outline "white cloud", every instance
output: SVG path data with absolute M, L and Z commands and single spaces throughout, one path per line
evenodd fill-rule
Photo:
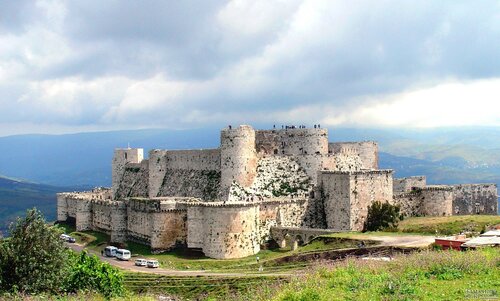
M 34 5 L 29 1 L 4 4 L 0 13 L 0 104 L 2 108 L 0 131 L 14 133 L 36 124 L 48 131 L 88 128 L 197 127 L 209 124 L 246 123 L 318 123 L 334 125 L 423 127 L 453 125 L 497 125 L 500 112 L 494 102 L 499 96 L 496 86 L 500 77 L 500 22 L 498 1 L 473 2 L 433 1 L 404 2 L 400 1 L 258 0 L 164 2 L 116 2 L 39 0 Z
M 425 88 L 389 95 L 385 95 L 367 100 L 364 105 L 357 108 L 344 117 L 335 116 L 325 118 L 324 122 L 330 125 L 335 125 L 345 123 L 358 126 L 422 127 L 467 126 L 500 126 L 500 78 L 470 81 L 456 81 L 440 84 L 433 87 Z

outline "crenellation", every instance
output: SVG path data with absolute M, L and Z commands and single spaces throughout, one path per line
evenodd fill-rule
M 256 254 L 262 245 L 276 238 L 282 246 L 284 232 L 298 235 L 292 239 L 294 246 L 301 242 L 310 241 L 315 234 L 343 231 L 361 231 L 366 220 L 368 208 L 375 200 L 400 205 L 402 214 L 409 216 L 429 215 L 438 216 L 457 214 L 496 214 L 497 187 L 493 184 L 485 184 L 446 186 L 427 186 L 425 176 L 393 179 L 393 170 L 378 170 L 378 144 L 373 141 L 328 143 L 328 130 L 317 127 L 310 129 L 290 126 L 283 129 L 255 130 L 250 126 L 244 125 L 237 127 L 229 127 L 221 131 L 220 147 L 216 149 L 188 150 L 151 150 L 147 159 L 143 159 L 143 149 L 116 149 L 112 163 L 112 189 L 98 188 L 85 192 L 57 193 L 57 217 L 59 221 L 75 222 L 78 231 L 93 230 L 109 234 L 112 242 L 121 243 L 132 241 L 147 245 L 155 252 L 161 252 L 182 246 L 202 250 L 206 256 L 216 258 L 238 258 Z

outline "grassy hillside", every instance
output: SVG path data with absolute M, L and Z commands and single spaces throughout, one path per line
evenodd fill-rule
M 8 229 L 8 225 L 18 217 L 23 215 L 28 208 L 36 207 L 42 211 L 47 220 L 54 220 L 56 217 L 56 193 L 63 191 L 73 190 L 73 188 L 67 187 L 65 188 L 27 182 L 21 181 L 0 176 L 0 231 L 4 232 Z
M 325 266 L 319 266 L 316 271 L 289 284 L 278 286 L 273 290 L 263 288 L 261 296 L 255 296 L 253 300 L 297 301 L 345 300 L 468 300 L 486 296 L 498 298 L 498 287 L 500 287 L 500 248 L 466 252 L 436 252 L 428 251 L 407 255 L 402 255 L 390 262 L 353 259 Z
M 438 217 L 419 217 L 407 218 L 399 223 L 399 231 L 412 233 L 435 234 L 443 235 L 457 234 L 461 232 L 470 232 L 476 234 L 478 234 L 489 227 L 500 224 L 500 216 L 484 215 L 466 215 L 462 216 Z

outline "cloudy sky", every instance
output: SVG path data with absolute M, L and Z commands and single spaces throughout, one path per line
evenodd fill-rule
M 44 1 L 0 0 L 0 135 L 36 132 L 56 133 L 96 130 L 146 128 L 193 128 L 209 125 L 290 123 L 358 127 L 431 127 L 465 125 L 500 125 L 500 1 L 352 1 L 247 0 L 243 1 Z

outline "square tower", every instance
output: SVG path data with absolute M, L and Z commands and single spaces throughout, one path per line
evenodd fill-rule
M 124 172 L 125 167 L 129 163 L 140 163 L 144 157 L 142 148 L 127 148 L 123 149 L 115 149 L 113 158 L 112 163 L 112 195 L 114 199 L 118 188 Z

